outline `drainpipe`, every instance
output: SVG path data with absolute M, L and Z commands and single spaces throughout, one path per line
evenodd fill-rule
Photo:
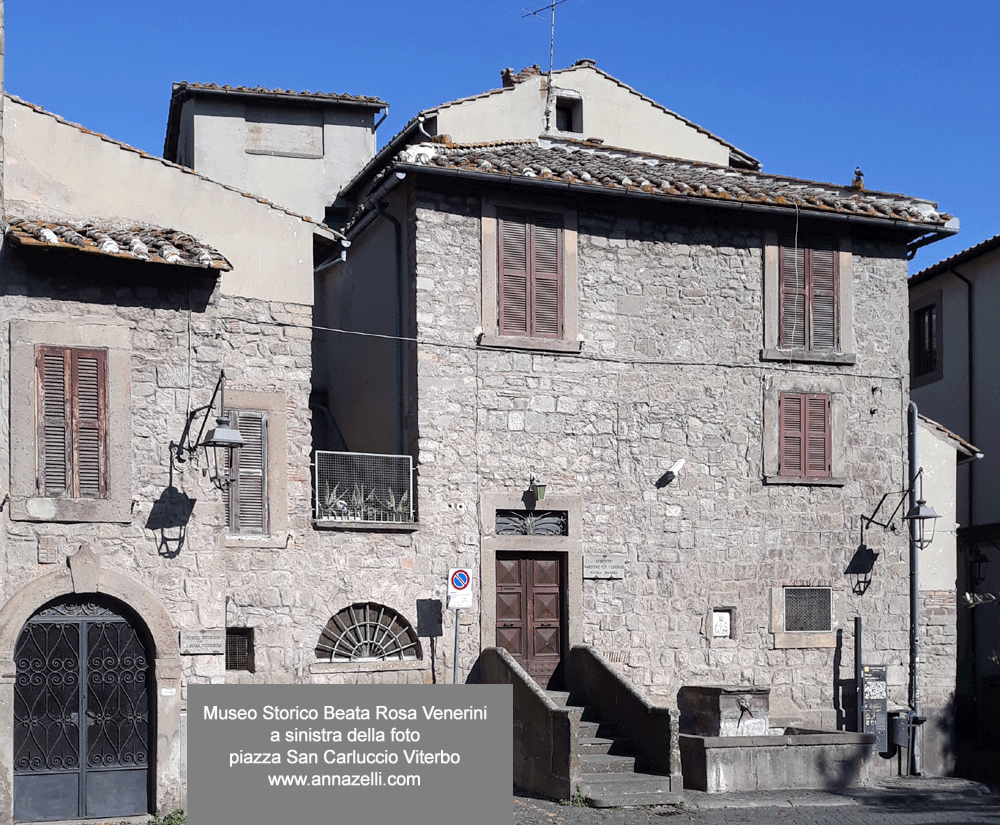
M 404 452 L 403 434 L 404 399 L 403 394 L 402 323 L 403 278 L 402 229 L 400 221 L 387 211 L 383 202 L 379 200 L 375 202 L 374 207 L 377 215 L 386 219 L 393 224 L 395 241 L 395 309 L 396 313 L 395 344 L 397 399 L 396 454 L 401 456 Z
M 967 439 L 972 444 L 976 444 L 976 434 L 974 409 L 975 403 L 975 373 L 976 375 L 974 320 L 974 285 L 970 280 L 952 267 L 949 271 L 967 285 L 967 348 L 968 370 L 968 422 Z M 968 493 L 967 526 L 971 528 L 974 524 L 974 508 L 975 474 L 974 466 L 970 463 L 968 479 Z
M 912 748 L 912 773 L 919 776 L 922 771 L 919 728 L 912 726 L 920 716 L 919 675 L 919 582 L 917 533 L 919 526 L 916 520 L 909 520 L 909 579 L 910 623 L 909 627 L 910 657 L 910 675 L 909 696 L 913 717 L 911 724 Z M 918 463 L 918 412 L 916 403 L 910 401 L 908 405 L 908 463 L 909 487 L 908 508 L 911 513 L 917 504 L 916 478 Z

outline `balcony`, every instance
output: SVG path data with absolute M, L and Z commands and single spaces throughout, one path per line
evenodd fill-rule
M 316 451 L 314 461 L 314 520 L 317 527 L 368 527 L 372 528 L 414 525 L 415 517 L 413 502 L 413 461 L 411 456 L 382 454 Z

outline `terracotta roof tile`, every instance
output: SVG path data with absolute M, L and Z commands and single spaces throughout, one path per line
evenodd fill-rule
M 611 191 L 643 193 L 655 197 L 712 201 L 731 201 L 819 213 L 851 215 L 941 227 L 952 217 L 938 210 L 933 202 L 890 193 L 858 190 L 833 184 L 765 174 L 748 170 L 662 157 L 590 143 L 541 139 L 470 145 L 431 143 L 414 144 L 397 153 L 392 163 L 385 165 L 383 176 L 394 164 L 483 175 L 533 179 Z
M 187 89 L 199 91 L 228 92 L 243 94 L 277 95 L 301 98 L 312 98 L 321 100 L 351 102 L 366 104 L 381 108 L 389 105 L 384 101 L 374 96 L 354 95 L 343 93 L 333 93 L 305 91 L 298 91 L 287 89 L 223 85 L 212 83 L 195 83 L 182 81 L 175 85 L 175 91 Z
M 20 245 L 73 250 L 125 259 L 146 261 L 221 271 L 230 271 L 233 267 L 217 250 L 184 233 L 171 229 L 150 226 L 128 225 L 112 222 L 102 223 L 66 221 L 54 221 L 32 218 L 10 217 L 6 233 L 7 238 Z

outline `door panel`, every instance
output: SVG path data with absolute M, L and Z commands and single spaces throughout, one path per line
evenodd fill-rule
M 139 627 L 108 601 L 92 601 L 74 597 L 46 606 L 26 623 L 17 643 L 14 721 L 14 818 L 24 821 L 46 821 L 75 818 L 128 816 L 148 813 L 149 787 L 151 657 Z
M 543 686 L 547 685 L 561 660 L 564 637 L 564 563 L 562 554 L 522 553 L 502 552 L 497 555 L 497 645 L 509 651 L 525 670 Z

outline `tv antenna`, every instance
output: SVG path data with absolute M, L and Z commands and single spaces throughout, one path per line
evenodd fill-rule
M 551 23 L 550 36 L 550 58 L 547 79 L 547 88 L 545 118 L 545 133 L 549 132 L 551 128 L 552 102 L 553 98 L 552 85 L 552 80 L 554 45 L 555 15 L 555 7 L 569 0 L 552 0 L 548 5 L 536 10 L 522 9 L 526 12 L 521 17 L 535 16 L 542 17 L 542 12 L 549 11 Z

